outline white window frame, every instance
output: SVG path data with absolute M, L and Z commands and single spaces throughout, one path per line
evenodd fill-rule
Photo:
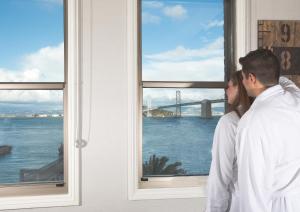
M 141 182 L 139 178 L 140 174 L 139 163 L 140 153 L 142 149 L 139 141 L 143 139 L 140 130 L 141 124 L 139 120 L 139 113 L 141 112 L 139 106 L 141 100 L 139 90 L 141 85 L 139 85 L 140 80 L 139 71 L 139 43 L 139 39 L 138 35 L 139 31 L 138 26 L 139 16 L 139 9 L 138 0 L 127 0 L 127 46 L 126 46 L 128 82 L 128 154 L 128 200 L 134 200 L 157 199 L 188 198 L 203 198 L 207 197 L 206 191 L 207 177 L 205 176 L 187 177 L 165 177 L 163 183 L 161 183 L 161 177 L 157 182 L 154 178 L 150 179 L 152 182 L 145 184 L 151 186 L 141 186 Z M 239 47 L 247 45 L 245 36 L 248 32 L 246 27 L 242 27 L 248 19 L 249 11 L 250 7 L 246 0 L 237 0 L 235 7 L 235 14 L 236 26 L 235 35 L 238 39 L 238 41 L 234 40 L 237 53 L 233 55 L 235 65 L 238 58 L 244 53 L 247 46 L 238 51 Z M 185 180 L 189 177 L 188 181 Z
M 72 206 L 79 205 L 79 150 L 75 147 L 75 142 L 78 129 L 78 99 L 79 90 L 78 86 L 79 76 L 79 69 L 81 64 L 79 52 L 80 44 L 80 36 L 79 36 L 81 0 L 65 0 L 66 8 L 65 12 L 67 23 L 65 29 L 65 43 L 67 43 L 65 51 L 67 55 L 65 62 L 67 69 L 67 77 L 65 80 L 65 84 L 64 91 L 67 95 L 64 94 L 64 101 L 68 102 L 64 105 L 64 109 L 66 118 L 67 126 L 64 130 L 65 137 L 64 144 L 65 152 L 68 152 L 64 156 L 65 168 L 67 179 L 65 179 L 66 185 L 62 188 L 49 185 L 38 184 L 34 186 L 0 187 L 0 210 L 44 207 L 67 206 Z M 32 82 L 32 85 L 28 84 L 29 87 L 35 84 Z M 56 89 L 62 89 L 60 87 Z M 55 85 L 53 87 L 54 90 Z

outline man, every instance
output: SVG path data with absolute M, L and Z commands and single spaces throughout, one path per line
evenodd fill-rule
M 269 50 L 260 49 L 251 52 L 239 60 L 242 66 L 243 82 L 249 96 L 257 97 L 249 110 L 242 118 L 239 123 L 237 131 L 236 144 L 238 167 L 238 184 L 240 192 L 240 212 L 300 212 L 300 91 L 294 86 L 284 90 L 278 83 L 280 68 L 279 62 L 275 55 Z

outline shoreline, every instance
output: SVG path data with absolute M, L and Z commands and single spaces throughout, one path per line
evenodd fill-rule
M 45 116 L 47 117 L 41 116 L 36 116 L 38 117 L 32 116 L 0 116 L 0 119 L 9 119 L 20 118 L 27 119 L 42 118 L 40 119 L 45 118 L 62 118 L 65 116 Z

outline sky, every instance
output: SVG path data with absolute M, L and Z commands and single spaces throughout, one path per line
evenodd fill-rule
M 64 82 L 64 39 L 63 0 L 1 0 L 0 15 L 0 82 Z M 0 91 L 0 102 L 62 102 L 62 92 L 52 91 Z
M 143 80 L 210 81 L 223 81 L 224 73 L 223 0 L 162 0 L 156 1 L 142 0 L 142 64 L 143 68 L 142 73 Z M 63 39 L 64 33 L 63 26 L 63 0 L 1 0 L 0 15 L 0 68 L 0 82 L 62 82 L 64 74 L 64 46 Z M 34 101 L 41 102 L 61 101 L 61 96 L 51 91 L 42 92 L 26 91 L 8 91 L 0 93 L 0 98 L 2 102 Z M 223 98 L 224 94 L 223 90 L 189 89 L 182 89 L 182 101 Z M 152 100 L 152 104 L 164 102 L 170 104 L 175 98 L 176 89 L 144 89 L 144 101 Z
M 143 81 L 224 81 L 224 23 L 223 0 L 162 0 L 158 1 L 142 0 L 142 77 Z M 183 102 L 196 101 L 207 99 L 211 99 L 224 98 L 224 89 L 218 89 L 210 90 L 204 89 L 181 89 L 181 97 Z M 150 101 L 152 105 L 159 104 L 168 104 L 175 101 L 176 89 L 144 89 L 144 104 Z

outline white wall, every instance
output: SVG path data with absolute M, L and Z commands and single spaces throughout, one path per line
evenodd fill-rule
M 84 58 L 85 67 L 84 84 L 85 103 L 84 112 L 85 118 L 87 117 L 89 106 L 89 63 L 90 59 L 88 42 L 90 37 L 92 37 L 92 58 L 93 60 L 91 65 L 93 73 L 92 84 L 92 116 L 90 140 L 87 146 L 82 151 L 82 206 L 74 207 L 34 209 L 21 210 L 21 211 L 50 212 L 67 212 L 71 211 L 78 212 L 139 212 L 143 211 L 148 212 L 152 211 L 155 212 L 202 212 L 205 199 L 150 200 L 148 201 L 127 201 L 127 128 L 126 124 L 127 100 L 127 75 L 125 67 L 126 15 L 126 0 L 93 0 L 93 15 L 92 36 L 89 32 L 90 14 L 84 13 L 84 19 L 85 23 L 84 28 L 85 53 Z M 256 19 L 300 19 L 300 0 L 253 0 L 251 13 L 252 17 L 251 30 L 251 48 L 256 49 Z M 84 8 L 88 9 L 90 0 L 83 0 Z M 88 133 L 87 124 L 85 121 L 84 136 L 86 139 Z
M 251 36 L 250 45 L 252 50 L 257 48 L 257 20 L 300 20 L 300 1 L 298 0 L 283 0 L 285 1 L 279 0 L 251 0 L 251 21 Z

